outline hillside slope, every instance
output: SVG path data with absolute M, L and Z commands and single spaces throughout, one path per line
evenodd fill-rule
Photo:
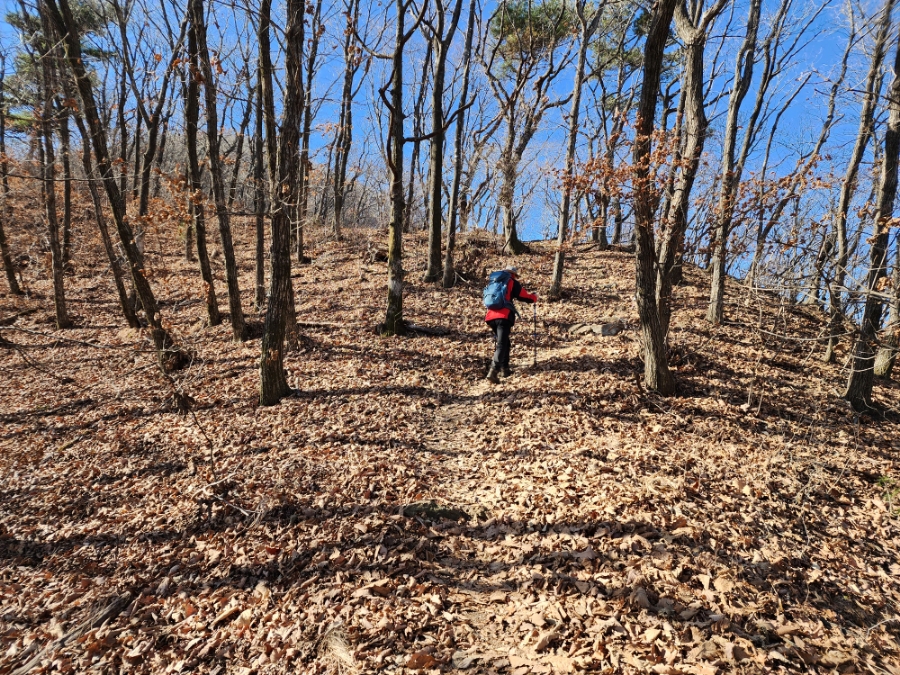
M 900 488 L 893 456 L 900 444 L 894 423 L 857 417 L 835 394 L 846 378 L 840 367 L 821 363 L 823 320 L 815 311 L 729 286 L 728 325 L 713 328 L 702 320 L 708 284 L 702 273 L 688 269 L 669 337 L 681 393 L 666 400 L 641 391 L 631 260 L 628 254 L 577 248 L 570 257 L 563 302 L 539 305 L 536 366 L 533 362 L 530 307 L 513 333 L 513 376 L 493 387 L 482 378 L 492 349 L 476 282 L 446 292 L 418 283 L 425 242 L 408 240 L 407 318 L 422 326 L 449 328 L 447 335 L 382 338 L 372 328 L 383 317 L 385 265 L 369 261 L 367 242 L 314 244 L 311 265 L 294 270 L 301 343 L 286 359 L 296 395 L 271 408 L 256 407 L 259 339 L 232 345 L 227 326 L 204 328 L 199 273 L 179 256 L 176 240 L 151 242 L 152 274 L 165 318 L 196 359 L 170 382 L 157 373 L 147 337 L 122 327 L 104 266 L 82 264 L 68 280 L 77 329 L 54 331 L 46 278 L 29 283 L 44 298 L 0 298 L 3 326 L 0 453 L 0 674 L 30 663 L 49 672 L 223 673 L 460 671 L 509 673 L 593 671 L 637 673 L 900 672 L 900 524 L 893 498 Z M 553 255 L 540 245 L 517 261 L 527 287 L 546 294 Z M 505 264 L 484 239 L 463 242 L 470 277 Z M 621 317 L 627 329 L 612 337 L 570 329 L 573 324 L 597 325 Z M 875 396 L 896 410 L 900 387 L 880 382 Z M 171 408 L 173 385 L 193 398 L 190 415 Z M 249 258 L 241 266 L 246 308 L 250 305 L 252 269 Z

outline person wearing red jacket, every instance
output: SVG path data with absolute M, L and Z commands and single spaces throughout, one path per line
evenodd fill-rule
M 494 384 L 499 383 L 499 373 L 508 378 L 511 373 L 509 362 L 511 345 L 510 340 L 510 335 L 515 322 L 517 312 L 512 304 L 512 300 L 518 300 L 529 303 L 537 303 L 537 295 L 529 292 L 518 282 L 518 269 L 514 266 L 508 266 L 504 271 L 508 272 L 510 277 L 506 289 L 505 298 L 509 307 L 498 309 L 489 309 L 484 319 L 490 327 L 494 335 L 496 347 L 492 362 L 486 378 Z

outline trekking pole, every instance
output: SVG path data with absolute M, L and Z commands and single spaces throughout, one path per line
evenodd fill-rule
M 536 328 L 537 314 L 536 302 L 533 306 L 533 348 L 534 354 L 533 359 L 533 367 L 536 367 L 537 361 L 537 332 Z

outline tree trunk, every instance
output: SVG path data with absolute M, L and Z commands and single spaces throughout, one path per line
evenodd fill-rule
M 42 107 L 40 122 L 40 137 L 39 154 L 43 180 L 42 188 L 47 224 L 47 231 L 51 256 L 51 271 L 57 329 L 69 328 L 72 324 L 67 313 L 64 289 L 64 264 L 60 242 L 55 185 L 56 175 L 52 123 L 54 118 L 52 103 L 52 77 L 50 65 L 49 53 L 43 53 L 41 60 L 41 85 Z M 50 35 L 49 24 L 46 15 L 42 12 L 41 19 L 44 35 Z
M 443 213 L 443 161 L 445 140 L 443 99 L 447 56 L 457 26 L 463 0 L 457 0 L 445 37 L 444 33 L 445 15 L 444 0 L 437 0 L 436 7 L 437 20 L 431 37 L 434 53 L 434 74 L 432 96 L 432 137 L 430 141 L 428 200 L 428 228 L 429 234 L 427 267 L 423 281 L 427 283 L 433 283 L 441 279 L 442 264 L 441 257 L 441 240 Z
M 726 270 L 727 242 L 730 232 L 736 194 L 740 178 L 736 173 L 735 158 L 740 108 L 752 82 L 761 5 L 761 0 L 751 0 L 745 38 L 738 54 L 726 118 L 720 190 L 717 214 L 711 246 L 712 254 L 712 275 L 710 299 L 706 319 L 713 324 L 720 324 L 723 319 Z
M 4 228 L 4 223 L 12 221 L 12 211 L 9 204 L 8 160 L 6 153 L 5 133 L 6 123 L 5 90 L 4 86 L 5 68 L 5 58 L 0 55 L 0 183 L 2 183 L 3 199 L 0 205 L 0 255 L 2 259 L 11 295 L 23 295 L 22 291 L 16 278 L 10 250 Z
M 306 68 L 305 89 L 301 146 L 299 196 L 299 216 L 297 226 L 297 259 L 300 264 L 308 263 L 310 259 L 305 255 L 304 236 L 304 230 L 308 216 L 310 176 L 312 165 L 309 158 L 310 148 L 310 137 L 313 114 L 312 101 L 312 81 L 316 73 L 316 64 L 320 35 L 322 0 L 317 0 L 311 23 L 312 35 L 309 40 L 309 53 L 306 57 Z
M 622 242 L 622 234 L 624 219 L 621 205 L 621 201 L 619 197 L 614 197 L 611 202 L 611 208 L 613 220 L 613 228 L 612 245 L 620 245 Z
M 334 235 L 337 240 L 342 240 L 343 216 L 346 187 L 346 176 L 350 150 L 352 146 L 352 103 L 354 94 L 353 83 L 355 75 L 360 66 L 360 57 L 354 49 L 353 38 L 358 24 L 360 0 L 349 0 L 347 11 L 347 26 L 345 33 L 343 49 L 345 64 L 340 114 L 334 146 L 334 162 L 333 185 L 334 200 L 332 225 Z
M 886 275 L 887 246 L 895 199 L 897 195 L 898 163 L 900 156 L 900 39 L 898 39 L 893 71 L 894 75 L 889 94 L 889 115 L 884 140 L 884 148 L 874 225 L 874 235 L 871 241 L 870 264 L 866 282 L 866 300 L 859 334 L 853 350 L 852 367 L 844 397 L 858 411 L 863 411 L 871 406 L 877 338 L 877 332 L 880 328 L 884 301 L 878 296 L 882 280 Z M 889 15 L 894 0 L 887 0 L 884 11 Z
M 446 64 L 446 52 L 438 40 L 434 40 L 435 55 L 432 106 L 432 136 L 430 142 L 428 193 L 429 197 L 427 221 L 428 225 L 428 255 L 426 272 L 423 279 L 423 283 L 433 283 L 439 281 L 441 270 L 441 241 L 443 213 L 442 209 L 443 159 L 445 135 L 443 128 L 444 123 L 443 94 Z M 443 19 L 439 25 L 442 30 Z
M 828 345 L 823 359 L 826 363 L 834 361 L 845 312 L 843 300 L 843 294 L 847 273 L 846 269 L 850 256 L 848 244 L 847 221 L 850 206 L 856 187 L 858 172 L 869 141 L 874 131 L 874 116 L 882 81 L 881 69 L 885 54 L 888 35 L 891 28 L 891 16 L 895 0 L 886 0 L 874 45 L 869 70 L 867 76 L 857 135 L 841 187 L 837 213 L 835 215 L 835 242 L 837 247 L 834 276 L 829 289 L 829 308 L 830 316 Z
M 721 0 L 695 21 L 681 3 L 677 5 L 674 15 L 677 33 L 684 45 L 683 51 L 684 67 L 681 99 L 679 103 L 678 136 L 681 140 L 677 172 L 673 170 L 666 226 L 658 252 L 656 298 L 660 326 L 664 334 L 668 333 L 671 315 L 671 293 L 679 275 L 692 191 L 707 136 L 708 124 L 704 106 L 704 55 L 708 29 L 712 22 L 725 7 L 725 0 Z
M 900 343 L 897 336 L 900 331 L 900 232 L 895 238 L 895 256 L 891 287 L 892 291 L 887 324 L 882 340 L 882 345 L 877 353 L 874 368 L 875 375 L 879 377 L 890 378 L 891 376 Z
M 389 153 L 388 161 L 391 178 L 391 206 L 388 241 L 388 291 L 386 316 L 381 331 L 384 336 L 400 335 L 406 332 L 403 314 L 404 273 L 402 263 L 402 233 L 404 222 L 405 206 L 403 190 L 403 156 L 404 138 L 403 115 L 403 67 L 404 47 L 408 38 L 404 33 L 404 19 L 406 7 L 403 0 L 395 0 L 397 14 L 396 21 L 396 38 L 394 52 L 392 56 L 391 100 L 389 108 L 389 129 L 388 133 Z
M 409 206 L 414 203 L 416 174 L 419 170 L 421 147 L 423 131 L 422 120 L 425 96 L 428 82 L 428 72 L 430 68 L 434 51 L 432 44 L 429 40 L 426 44 L 426 52 L 422 76 L 419 86 L 419 90 L 414 102 L 412 115 L 413 121 L 413 138 L 412 142 L 413 148 L 411 155 L 407 193 L 404 205 L 406 209 L 403 222 L 405 232 L 410 232 L 412 228 L 412 210 Z M 426 229 L 422 227 L 417 229 Z
M 122 245 L 131 268 L 132 279 L 151 328 L 151 336 L 157 351 L 160 365 L 165 370 L 180 368 L 187 362 L 186 357 L 174 344 L 162 323 L 162 317 L 143 268 L 143 260 L 134 241 L 134 235 L 126 219 L 125 204 L 114 176 L 108 150 L 105 127 L 101 123 L 94 99 L 92 79 L 85 66 L 81 54 L 80 36 L 67 0 L 45 0 L 45 6 L 49 9 L 57 34 L 62 36 L 68 62 L 77 83 L 84 116 L 90 129 L 91 141 Z
M 141 135 L 142 118 L 140 114 L 136 114 L 136 125 L 134 139 L 134 162 L 132 176 L 132 181 L 131 196 L 132 202 L 138 198 L 139 178 L 141 174 L 140 168 L 141 164 L 141 143 L 142 133 Z
M 256 112 L 255 129 L 253 145 L 254 153 L 254 199 L 256 247 L 255 252 L 255 278 L 256 282 L 255 295 L 255 303 L 257 310 L 261 310 L 264 305 L 265 295 L 265 271 L 264 267 L 265 229 L 264 211 L 265 205 L 263 139 L 263 111 L 262 100 L 263 96 L 262 81 L 258 78 L 256 100 Z
M 164 165 L 167 146 L 166 142 L 168 135 L 168 126 L 171 110 L 164 120 L 162 125 L 158 151 L 155 158 L 156 172 L 154 176 L 152 196 L 154 199 L 159 197 L 161 186 L 161 176 Z
M 188 216 L 185 226 L 185 244 L 184 248 L 185 260 L 192 263 L 195 259 L 193 251 L 194 245 L 194 220 L 192 196 L 191 181 L 191 173 L 189 168 L 185 168 L 185 173 L 184 182 L 187 187 L 186 194 L 186 204 Z
M 71 244 L 72 209 L 72 175 L 70 158 L 71 148 L 68 109 L 63 107 L 60 111 L 60 146 L 63 171 L 63 213 L 62 262 L 64 268 L 70 262 Z
M 502 228 L 504 239 L 504 252 L 513 255 L 519 255 L 525 252 L 525 247 L 519 240 L 517 230 L 514 201 L 517 179 L 518 161 L 516 161 L 514 147 L 515 138 L 512 119 L 508 119 L 509 129 L 500 160 L 501 184 L 498 201 L 501 208 Z
M 243 341 L 246 336 L 246 327 L 242 309 L 237 269 L 226 198 L 226 189 L 219 148 L 219 136 L 215 80 L 206 41 L 206 30 L 203 0 L 190 0 L 192 9 L 192 25 L 194 29 L 198 52 L 199 65 L 203 76 L 205 96 L 209 163 L 221 243 L 225 265 L 233 339 L 236 343 Z
M 253 111 L 254 99 L 256 89 L 255 87 L 248 90 L 248 100 L 244 115 L 241 121 L 236 143 L 234 166 L 231 173 L 231 179 L 227 195 L 227 208 L 230 210 L 236 198 L 243 156 L 243 148 L 245 137 Z
M 554 260 L 551 285 L 548 296 L 552 301 L 561 297 L 564 260 L 564 248 L 566 240 L 570 208 L 572 187 L 571 183 L 574 171 L 576 142 L 579 131 L 580 106 L 585 66 L 589 41 L 595 29 L 603 8 L 594 8 L 594 17 L 588 25 L 584 16 L 585 0 L 577 0 L 575 6 L 581 24 L 580 45 L 574 77 L 573 94 L 569 119 L 568 139 L 561 193 L 561 204 L 558 228 L 557 249 Z
M 128 325 L 132 328 L 140 328 L 140 323 L 129 299 L 124 279 L 124 273 L 122 269 L 109 233 L 98 188 L 94 176 L 90 147 L 89 134 L 80 115 L 76 112 L 73 116 L 82 140 L 82 165 L 85 176 L 88 180 L 88 185 L 91 196 L 95 218 L 101 238 L 111 269 L 121 309 Z
M 125 115 L 125 108 L 128 94 L 126 68 L 123 63 L 121 77 L 119 84 L 119 97 L 117 109 L 118 130 L 120 138 L 119 159 L 119 189 L 123 202 L 127 204 L 127 159 L 128 137 Z M 138 247 L 141 252 L 143 252 L 142 246 L 139 243 Z
M 455 248 L 458 212 L 463 210 L 465 201 L 461 204 L 459 199 L 464 147 L 464 137 L 466 112 L 464 108 L 467 104 L 471 66 L 471 57 L 476 7 L 476 0 L 470 0 L 468 22 L 463 57 L 463 77 L 460 98 L 460 110 L 456 118 L 454 161 L 454 169 L 448 213 L 447 242 L 443 266 L 442 287 L 451 288 L 455 283 L 456 276 L 453 259 Z M 465 214 L 460 212 L 460 229 L 465 231 Z
M 654 231 L 655 200 L 651 191 L 653 177 L 649 175 L 649 160 L 663 56 L 674 10 L 677 0 L 660 0 L 655 6 L 645 44 L 641 94 L 637 111 L 634 150 L 635 183 L 636 277 L 636 295 L 642 333 L 642 352 L 644 363 L 644 383 L 650 389 L 667 396 L 675 393 L 675 380 L 669 369 L 665 337 L 656 301 L 656 269 Z
M 305 3 L 301 0 L 288 0 L 287 12 L 285 73 L 282 134 L 277 137 L 273 87 L 273 71 L 269 33 L 270 29 L 271 0 L 262 0 L 260 8 L 259 39 L 260 73 L 270 169 L 270 175 L 274 178 L 270 197 L 271 209 L 271 270 L 260 362 L 260 406 L 274 405 L 291 392 L 284 367 L 285 338 L 293 315 L 293 294 L 291 276 L 291 212 L 297 196 L 297 179 L 299 172 L 299 135 L 303 106 L 302 69 L 302 46 Z
M 191 224 L 195 237 L 209 325 L 216 326 L 222 323 L 217 301 L 214 277 L 211 270 L 207 244 L 207 232 L 205 226 L 205 196 L 202 185 L 200 164 L 198 154 L 199 100 L 199 84 L 200 74 L 197 62 L 197 45 L 196 28 L 192 21 L 188 33 L 188 43 L 189 63 L 185 76 L 187 80 L 185 103 L 185 134 L 189 180 L 189 211 Z

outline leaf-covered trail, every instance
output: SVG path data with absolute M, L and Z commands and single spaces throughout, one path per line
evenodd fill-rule
M 311 249 L 315 262 L 297 270 L 298 318 L 312 325 L 286 363 L 297 394 L 271 409 L 255 406 L 259 340 L 232 345 L 227 327 L 204 328 L 193 266 L 171 256 L 153 270 L 165 315 L 197 360 L 175 383 L 195 400 L 192 416 L 172 411 L 170 386 L 155 372 L 145 336 L 119 328 L 109 283 L 88 270 L 72 280 L 77 329 L 55 333 L 39 300 L 1 299 L 4 317 L 38 306 L 2 332 L 15 346 L 0 353 L 9 384 L 0 394 L 2 469 L 0 484 L 0 672 L 8 672 L 40 653 L 46 671 L 249 673 L 423 670 L 512 673 L 576 671 L 686 673 L 842 671 L 896 672 L 900 525 L 895 515 L 897 435 L 893 421 L 860 420 L 832 395 L 844 374 L 810 354 L 823 320 L 816 312 L 731 288 L 732 324 L 713 329 L 701 320 L 707 281 L 693 269 L 679 294 L 671 341 L 681 394 L 668 400 L 645 395 L 636 385 L 637 355 L 631 258 L 615 252 L 574 251 L 566 279 L 573 291 L 560 303 L 540 306 L 540 362 L 531 367 L 530 320 L 514 332 L 513 376 L 494 387 L 482 379 L 491 350 L 476 285 L 447 291 L 411 284 L 405 303 L 417 324 L 451 328 L 447 336 L 382 339 L 371 328 L 381 317 L 384 275 L 365 260 L 365 246 L 323 244 Z M 543 295 L 553 259 L 541 248 L 519 263 L 527 283 Z M 119 615 L 60 648 L 55 641 L 124 597 Z M 615 337 L 570 333 L 570 324 L 600 322 L 620 316 L 630 328 Z M 876 395 L 896 408 L 900 395 L 897 384 L 881 383 Z M 242 284 L 249 289 L 253 271 L 244 260 Z M 504 264 L 475 239 L 490 265 Z M 469 520 L 440 518 L 463 510 Z

